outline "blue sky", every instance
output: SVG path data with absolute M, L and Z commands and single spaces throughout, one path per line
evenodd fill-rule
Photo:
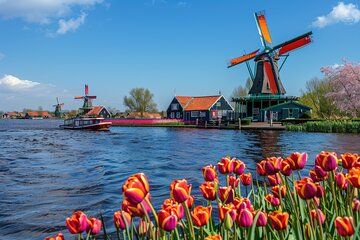
M 360 20 L 359 1 L 290 1 L 280 0 L 276 1 L 202 0 L 174 1 L 166 0 L 25 0 L 0 0 L 0 110 L 4 111 L 43 107 L 52 111 L 56 96 L 65 104 L 64 109 L 75 109 L 81 106 L 80 100 L 74 100 L 73 96 L 83 94 L 85 83 L 89 84 L 90 93 L 98 96 L 94 103 L 124 110 L 123 98 L 134 87 L 148 87 L 154 94 L 159 110 L 165 110 L 174 95 L 214 95 L 220 91 L 226 97 L 230 96 L 234 88 L 244 84 L 248 74 L 245 63 L 228 70 L 227 62 L 232 58 L 260 48 L 261 44 L 253 15 L 254 12 L 265 10 L 270 34 L 275 45 L 312 30 L 314 43 L 291 53 L 281 73 L 281 79 L 289 95 L 300 95 L 300 89 L 304 89 L 306 81 L 314 77 L 322 77 L 320 70 L 322 66 L 340 64 L 343 57 L 355 63 L 360 62 Z

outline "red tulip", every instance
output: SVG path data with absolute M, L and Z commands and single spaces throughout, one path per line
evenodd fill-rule
M 234 166 L 234 161 L 228 156 L 223 158 L 222 158 L 220 162 L 218 162 L 218 169 L 221 174 L 228 174 L 233 172 Z
M 184 215 L 184 210 L 182 205 L 178 203 L 174 200 L 170 198 L 165 200 L 162 206 L 162 210 L 166 210 L 167 211 L 173 215 L 175 214 L 177 216 L 178 220 L 182 219 Z
M 282 182 L 280 175 L 278 173 L 274 175 L 268 175 L 268 179 L 270 186 L 275 186 L 283 183 Z
M 352 208 L 353 212 L 355 212 L 359 211 L 360 207 L 360 201 L 356 198 L 354 198 L 352 204 Z
M 286 195 L 286 190 L 287 190 L 285 185 L 282 186 L 278 185 L 279 186 L 275 186 L 271 188 L 271 192 L 273 193 L 275 197 L 280 198 L 280 195 L 278 194 L 281 194 L 281 198 L 284 198 Z
M 343 189 L 347 189 L 348 183 L 348 181 L 343 173 L 337 173 L 337 175 L 335 177 L 335 181 L 336 183 L 339 188 L 345 190 Z
M 351 169 L 355 164 L 358 160 L 359 159 L 359 155 L 357 154 L 346 153 L 341 155 L 342 160 L 342 164 L 343 168 L 347 169 Z
M 234 162 L 234 166 L 233 173 L 237 175 L 239 175 L 243 174 L 246 167 L 245 163 L 244 163 L 241 161 L 237 159 Z
M 240 179 L 242 184 L 245 186 L 250 185 L 252 181 L 252 174 L 250 173 L 245 174 L 245 173 L 241 175 L 240 174 Z
M 247 208 L 251 210 L 251 212 L 253 208 L 251 203 L 249 199 L 245 198 L 240 198 L 236 197 L 238 198 L 234 198 L 233 202 L 232 202 L 235 207 L 235 208 L 239 214 L 240 210 Z
M 177 180 L 173 181 L 170 187 L 170 194 L 173 199 L 179 203 L 185 202 L 190 196 L 191 190 L 191 184 L 189 185 L 185 179 L 181 180 Z
M 171 211 L 169 212 L 165 210 L 160 210 L 158 214 L 158 218 L 159 226 L 164 230 L 169 232 L 175 229 L 177 225 L 178 219 L 176 215 L 171 213 Z
M 114 213 L 114 224 L 117 229 L 121 229 L 122 230 L 126 229 L 126 224 L 127 222 L 127 226 L 130 226 L 131 222 L 131 215 L 127 212 L 122 210 Z M 126 223 L 124 221 L 124 217 L 126 221 Z
M 234 205 L 233 204 L 229 204 L 223 205 L 219 204 L 219 208 L 218 206 L 219 212 L 219 217 L 221 222 L 224 222 L 224 225 L 227 230 L 231 229 L 236 218 L 236 210 Z
M 315 183 L 315 184 L 317 188 L 317 190 L 316 197 L 321 198 L 325 195 L 325 190 L 323 186 L 319 183 Z
M 286 212 L 280 212 L 276 211 L 269 214 L 269 217 L 271 225 L 275 230 L 280 231 L 281 231 L 287 228 L 289 216 L 290 215 Z
M 274 157 L 270 157 L 272 158 L 267 158 L 265 164 L 265 169 L 266 175 L 273 175 L 279 172 L 280 170 L 281 161 L 284 160 L 280 157 L 278 158 Z
M 211 216 L 212 208 L 212 206 L 205 207 L 203 206 L 198 206 L 194 208 L 194 209 L 191 213 L 192 218 L 195 225 L 199 227 L 203 226 L 207 224 Z
M 263 176 L 267 175 L 266 174 L 265 169 L 266 160 L 263 160 L 259 163 L 257 163 L 256 170 L 258 174 L 258 175 Z
M 228 174 L 227 179 L 228 177 L 229 186 L 233 187 L 231 188 L 236 188 L 239 184 L 240 183 L 240 179 L 235 177 L 236 176 L 229 176 Z
M 262 212 L 259 213 L 259 216 L 257 221 L 256 226 L 258 226 L 262 227 L 267 225 L 267 213 L 262 211 Z M 256 212 L 255 216 L 257 214 Z
M 87 217 L 84 212 L 78 211 L 74 213 L 73 213 L 71 217 L 72 218 L 66 218 L 66 224 L 68 229 L 71 234 L 79 234 L 86 230 L 88 226 Z
M 222 240 L 221 236 L 220 235 L 217 235 L 213 236 L 209 236 L 203 239 L 206 240 Z
M 149 186 L 148 181 L 144 173 L 139 173 L 129 177 L 125 183 L 122 188 L 124 195 L 125 199 L 134 205 L 138 204 L 144 200 L 149 191 Z
M 347 178 L 351 185 L 356 188 L 360 188 L 360 169 L 358 168 L 352 168 L 347 175 Z
M 253 222 L 253 213 L 248 209 L 242 209 L 239 214 L 237 218 L 237 222 L 240 227 L 248 228 L 252 226 Z
M 211 181 L 216 181 L 217 179 L 216 167 L 212 165 L 209 165 L 203 168 L 202 167 L 202 171 L 204 176 L 205 181 L 208 181 L 213 182 Z
M 275 207 L 280 205 L 280 199 L 271 194 L 267 194 L 269 195 L 265 196 L 265 200 L 271 204 L 271 205 Z
M 140 204 L 138 204 L 134 205 L 130 203 L 130 202 L 125 199 L 122 204 L 122 210 L 129 213 L 132 217 L 138 216 L 140 217 L 144 216 L 145 213 L 144 213 L 142 208 Z M 141 203 L 143 204 L 145 208 L 147 213 L 149 213 L 151 210 L 150 206 L 148 205 L 146 201 L 145 201 Z M 150 193 L 149 195 L 148 193 L 146 198 L 150 201 Z
M 319 222 L 320 219 L 321 224 L 325 224 L 324 223 L 326 219 L 326 217 L 323 212 L 319 209 L 317 209 L 317 213 L 315 209 L 311 210 L 310 214 L 314 222 Z
M 321 166 L 315 165 L 314 170 L 318 178 L 323 179 L 325 179 L 327 177 L 327 173 Z
M 194 196 L 189 196 L 188 200 L 187 201 L 187 205 L 189 209 L 191 209 L 194 203 Z
M 206 200 L 210 200 L 212 201 L 216 199 L 216 190 L 214 186 L 214 182 L 205 182 L 201 184 L 200 189 L 201 192 L 203 196 Z
M 63 234 L 62 233 L 58 233 L 55 237 L 56 238 L 49 237 L 47 237 L 43 240 L 64 240 L 65 239 Z
M 351 217 L 346 217 L 340 218 L 342 217 L 337 217 L 335 220 L 335 226 L 337 230 L 337 233 L 341 236 L 345 237 L 352 236 L 354 233 L 353 222 L 353 218 Z
M 307 161 L 308 155 L 307 153 L 300 153 L 296 152 L 294 153 L 293 153 L 286 159 L 290 166 L 292 170 L 298 170 L 303 169 Z
M 100 220 L 93 217 L 87 220 L 88 222 L 88 226 L 86 230 L 86 232 L 91 234 L 92 235 L 96 235 L 100 232 L 102 224 Z
M 315 164 L 319 166 L 324 170 L 328 172 L 328 171 L 332 171 L 336 169 L 338 163 L 338 159 L 336 153 L 326 152 L 321 152 L 320 154 L 316 156 Z
M 283 160 L 280 165 L 280 172 L 285 176 L 289 176 L 291 175 L 293 170 L 292 170 L 290 165 L 287 159 L 285 160 Z
M 234 191 L 232 187 L 230 186 L 226 187 L 219 187 L 218 192 L 219 190 L 219 196 L 222 202 L 229 203 L 231 203 L 233 201 L 234 197 Z
M 317 187 L 313 181 L 309 178 L 305 177 L 307 178 L 304 178 L 295 182 L 295 188 L 299 196 L 303 199 L 310 199 L 316 196 L 317 191 Z

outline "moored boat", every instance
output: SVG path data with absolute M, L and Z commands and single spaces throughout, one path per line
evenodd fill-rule
M 60 128 L 74 130 L 94 130 L 105 131 L 109 130 L 109 129 L 112 124 L 113 123 L 104 121 L 104 118 L 72 118 L 70 119 L 65 119 L 63 125 L 60 125 Z

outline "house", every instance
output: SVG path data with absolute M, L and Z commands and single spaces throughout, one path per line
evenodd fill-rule
M 157 113 L 155 113 L 143 112 L 142 116 L 141 117 L 141 112 L 128 112 L 126 116 L 126 118 L 141 118 L 158 119 L 162 119 L 161 114 Z
M 86 116 L 93 117 L 110 118 L 111 118 L 111 113 L 105 108 L 107 107 L 101 106 L 93 106 L 91 110 L 86 113 Z
M 291 118 L 295 119 L 302 118 L 305 113 L 307 112 L 311 112 L 311 108 L 307 106 L 301 104 L 295 101 L 289 101 L 291 102 L 286 102 L 272 106 L 265 108 L 264 107 L 261 111 L 261 117 L 262 121 L 266 121 L 270 120 L 270 114 L 272 114 L 272 120 L 275 121 L 280 121 L 284 119 L 291 119 Z
M 25 118 L 28 119 L 45 119 L 53 117 L 46 111 L 39 111 L 37 112 L 28 112 L 25 114 Z
M 171 119 L 182 119 L 187 122 L 204 121 L 216 121 L 221 119 L 224 120 L 229 120 L 230 116 L 234 110 L 227 100 L 221 95 L 216 95 L 214 96 L 175 96 L 171 102 L 167 110 L 167 117 Z
M 19 118 L 20 116 L 18 112 L 7 112 L 3 114 L 2 117 L 2 118 L 7 119 L 12 119 Z

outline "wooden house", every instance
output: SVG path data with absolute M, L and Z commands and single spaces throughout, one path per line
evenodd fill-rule
M 28 119 L 47 119 L 53 117 L 48 113 L 50 112 L 44 111 L 36 111 L 38 112 L 31 111 L 33 112 L 28 112 L 25 114 L 25 118 Z
M 171 102 L 167 110 L 167 117 L 171 119 L 181 119 L 187 122 L 203 121 L 202 122 L 208 121 L 227 120 L 234 110 L 227 100 L 221 95 L 217 95 L 213 96 L 175 96 Z
M 86 113 L 87 116 L 92 117 L 111 118 L 111 113 L 105 108 L 107 107 L 101 106 L 93 106 L 91 110 Z
M 280 121 L 284 119 L 295 119 L 302 118 L 305 113 L 307 112 L 311 112 L 311 108 L 294 101 L 289 101 L 291 102 L 286 102 L 272 106 L 265 108 L 264 107 L 261 111 L 261 117 L 262 121 L 266 121 L 270 120 L 270 114 L 272 114 L 272 120 L 275 121 Z

